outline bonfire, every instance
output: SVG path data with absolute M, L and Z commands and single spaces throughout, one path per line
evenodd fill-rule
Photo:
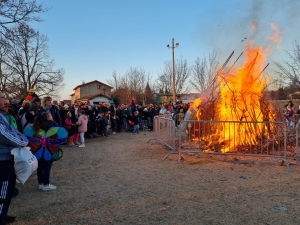
M 254 46 L 254 41 L 250 40 L 246 45 L 244 50 L 230 67 L 226 67 L 234 52 L 230 55 L 215 77 L 212 78 L 209 85 L 201 97 L 195 100 L 191 107 L 195 111 L 188 116 L 190 120 L 213 121 L 232 121 L 232 123 L 224 123 L 220 122 L 218 126 L 210 126 L 209 132 L 204 128 L 200 128 L 200 124 L 195 123 L 188 128 L 191 137 L 194 142 L 200 139 L 207 139 L 207 135 L 210 135 L 208 146 L 218 146 L 223 145 L 221 152 L 231 152 L 236 151 L 235 146 L 248 146 L 255 145 L 259 143 L 262 149 L 264 139 L 278 139 L 278 132 L 277 125 L 272 122 L 278 121 L 279 116 L 277 111 L 272 105 L 270 101 L 265 97 L 264 93 L 268 83 L 270 75 L 264 76 L 264 72 L 269 64 L 266 64 L 267 57 L 270 52 L 270 47 Z M 276 31 L 274 35 L 265 39 L 272 41 L 280 42 L 279 32 L 276 24 L 271 24 L 272 29 Z M 245 59 L 241 66 L 235 65 L 243 54 Z M 256 30 L 256 25 L 253 21 L 253 29 Z M 215 150 L 220 150 L 220 147 L 215 147 Z

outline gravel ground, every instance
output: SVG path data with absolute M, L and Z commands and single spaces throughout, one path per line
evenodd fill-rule
M 58 187 L 55 191 L 45 192 L 37 189 L 37 182 L 35 172 L 24 185 L 18 184 L 19 194 L 12 202 L 9 213 L 17 217 L 16 225 L 38 225 L 53 224 L 57 225 L 120 224 L 228 224 L 300 224 L 300 199 L 299 178 L 300 167 L 292 164 L 290 173 L 278 160 L 247 158 L 238 158 L 230 156 L 194 155 L 184 155 L 184 161 L 178 164 L 177 155 L 172 155 L 165 160 L 162 159 L 171 151 L 155 141 L 146 142 L 152 137 L 153 133 L 149 132 L 143 132 L 139 134 L 123 133 L 87 140 L 85 148 L 72 147 L 72 148 L 63 147 L 64 157 L 53 165 L 51 176 L 51 182 Z

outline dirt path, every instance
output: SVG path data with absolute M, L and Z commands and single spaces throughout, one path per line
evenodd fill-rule
M 285 166 L 280 166 L 280 162 L 271 160 L 214 156 L 185 155 L 184 163 L 178 164 L 176 155 L 172 155 L 166 161 L 161 160 L 170 151 L 157 142 L 146 143 L 154 135 L 148 131 L 138 134 L 122 133 L 102 138 L 96 138 L 87 141 L 86 148 L 75 147 L 71 148 L 63 147 L 65 156 L 52 167 L 51 182 L 57 186 L 57 190 L 50 192 L 44 192 L 37 189 L 36 173 L 24 185 L 18 184 L 20 193 L 12 202 L 9 214 L 17 216 L 18 220 L 14 225 L 39 225 L 52 224 L 59 225 L 68 224 L 72 225 L 105 224 L 235 224 L 300 224 L 300 185 L 299 178 L 300 166 L 292 165 L 290 173 Z M 285 206 L 289 211 L 277 209 L 273 206 Z

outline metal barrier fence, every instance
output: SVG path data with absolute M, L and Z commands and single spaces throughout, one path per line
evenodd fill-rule
M 155 116 L 153 120 L 154 133 L 154 137 L 148 141 L 148 142 L 152 140 L 156 140 L 165 145 L 172 150 L 177 154 L 178 153 L 176 149 L 175 143 L 176 135 L 176 129 L 174 120 L 171 118 L 171 114 L 167 114 L 165 115 L 159 116 Z
M 291 118 L 291 122 L 289 122 L 285 117 L 283 113 L 283 117 L 286 121 L 288 130 L 289 129 L 295 129 L 298 125 L 300 128 L 300 122 L 299 124 L 300 120 L 300 114 L 293 114 L 295 115 Z
M 287 159 L 286 144 L 286 124 L 279 122 L 250 122 L 242 121 L 244 122 L 236 121 L 205 121 L 191 120 L 182 122 L 186 122 L 186 126 L 180 126 L 181 130 L 179 140 L 179 154 L 185 152 L 195 152 L 215 154 L 227 154 L 249 156 L 261 156 Z
M 285 160 L 288 170 L 290 170 L 287 154 L 287 139 L 286 135 L 287 131 L 287 125 L 282 122 L 262 122 L 230 121 L 216 121 L 183 120 L 178 127 L 175 126 L 175 121 L 164 116 L 158 116 L 154 118 L 154 135 L 154 139 L 164 144 L 172 150 L 165 158 L 165 159 L 171 154 L 178 154 L 180 160 L 182 153 L 220 154 L 243 156 L 266 157 L 279 158 Z M 297 149 L 296 158 L 298 161 L 298 147 Z M 297 148 L 298 146 L 298 138 L 296 138 L 297 142 Z

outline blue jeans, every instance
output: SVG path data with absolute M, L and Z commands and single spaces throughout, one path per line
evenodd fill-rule
M 139 129 L 142 129 L 142 117 L 139 117 L 138 120 Z
M 139 125 L 134 125 L 133 132 L 139 132 Z
M 42 157 L 39 161 L 38 159 L 38 167 L 37 171 L 38 183 L 41 184 L 48 185 L 50 182 L 50 173 L 53 161 L 45 161 Z
M 107 126 L 103 126 L 103 128 L 101 134 L 102 135 L 107 135 Z
M 129 126 L 127 121 L 127 117 L 124 117 L 123 120 L 123 128 L 126 132 L 128 130 Z

